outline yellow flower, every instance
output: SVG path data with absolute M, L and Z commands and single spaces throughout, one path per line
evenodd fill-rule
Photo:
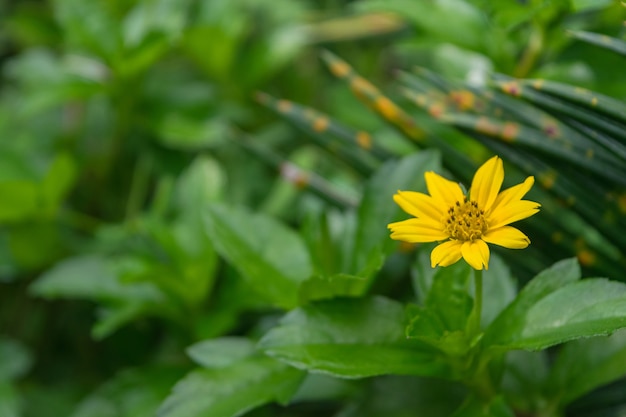
M 531 216 L 539 211 L 540 204 L 522 199 L 534 184 L 534 177 L 529 177 L 522 183 L 500 192 L 504 176 L 503 162 L 499 157 L 494 156 L 482 165 L 475 174 L 469 192 L 469 196 L 465 196 L 459 184 L 448 180 L 433 172 L 425 172 L 426 185 L 430 195 L 417 192 L 401 191 L 394 195 L 394 200 L 404 211 L 416 217 L 410 219 L 389 224 L 392 239 L 414 243 L 442 241 L 431 253 L 431 266 L 449 266 L 463 257 L 468 264 L 477 270 L 488 269 L 490 253 L 487 242 L 512 249 L 524 249 L 531 242 L 525 234 L 508 224 Z

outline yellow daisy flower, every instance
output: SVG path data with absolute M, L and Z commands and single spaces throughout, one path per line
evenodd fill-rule
M 522 249 L 527 247 L 531 241 L 525 234 L 508 224 L 531 216 L 539 211 L 540 204 L 535 202 L 522 199 L 534 184 L 534 177 L 529 177 L 522 183 L 500 192 L 504 176 L 503 162 L 498 156 L 494 156 L 483 164 L 476 172 L 471 185 L 469 196 L 465 196 L 459 184 L 444 178 L 433 172 L 425 172 L 425 179 L 429 195 L 423 193 L 408 191 L 399 191 L 393 197 L 395 202 L 406 212 L 416 217 L 389 224 L 392 239 L 414 243 L 442 241 L 431 253 L 431 266 L 449 266 L 463 257 L 468 264 L 477 270 L 488 269 L 490 253 L 487 242 L 512 249 Z

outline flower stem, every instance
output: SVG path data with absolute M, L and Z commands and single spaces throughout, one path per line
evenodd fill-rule
M 470 316 L 469 331 L 470 338 L 473 339 L 480 334 L 481 326 L 482 305 L 483 287 L 483 275 L 482 270 L 474 270 L 474 284 L 475 290 L 474 303 L 473 310 Z

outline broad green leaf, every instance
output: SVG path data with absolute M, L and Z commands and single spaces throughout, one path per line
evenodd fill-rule
M 42 199 L 45 206 L 54 211 L 60 205 L 73 184 L 76 173 L 75 163 L 70 154 L 60 153 L 54 159 L 45 177 L 41 186 Z
M 304 373 L 268 357 L 254 356 L 221 368 L 196 370 L 190 373 L 175 385 L 170 396 L 166 399 L 157 412 L 157 417 L 232 417 L 239 416 L 252 409 L 264 404 L 276 401 L 283 404 L 288 402 L 301 383 Z
M 197 151 L 213 147 L 222 142 L 229 133 L 229 127 L 226 119 L 218 117 L 207 119 L 206 117 L 200 118 L 195 118 L 176 112 L 172 112 L 164 117 L 155 124 L 155 128 L 162 144 L 169 148 L 185 151 Z
M 181 1 L 177 0 L 155 0 L 149 1 L 138 2 L 127 14 L 122 24 L 123 37 L 126 45 L 132 47 L 138 46 L 144 42 L 150 35 L 157 33 L 164 35 L 168 41 L 174 41 L 182 35 L 184 29 L 190 1 L 186 0 Z
M 36 183 L 27 181 L 14 180 L 16 181 L 4 181 L 0 182 L 0 221 L 5 222 L 18 221 L 33 215 L 38 209 L 38 188 Z
M 79 298 L 105 301 L 110 300 L 146 301 L 155 302 L 162 300 L 160 292 L 150 284 L 144 283 L 132 283 L 127 284 L 120 282 L 110 264 L 102 257 L 95 255 L 69 258 L 59 263 L 39 277 L 30 287 L 30 292 L 34 295 L 41 296 L 49 299 L 62 298 Z
M 40 271 L 67 255 L 68 245 L 62 229 L 57 222 L 53 222 L 46 219 L 37 219 L 36 217 L 31 217 L 16 224 L 12 224 L 8 229 L 7 238 L 8 247 L 12 262 L 25 270 Z M 33 250 L 33 242 L 36 242 L 37 250 Z M 21 214 L 32 216 L 34 214 L 25 212 Z M 36 213 L 37 217 L 41 213 Z
M 485 33 L 485 22 L 481 11 L 470 2 L 459 0 L 440 0 L 428 2 L 415 2 L 408 0 L 385 1 L 381 0 L 369 0 L 358 3 L 360 10 L 373 11 L 384 11 L 398 13 L 420 29 L 424 31 L 429 35 L 454 44 L 465 46 L 469 49 L 480 49 L 483 45 Z M 440 22 L 446 22 L 445 26 Z
M 570 340 L 579 338 L 609 334 L 616 330 L 626 326 L 626 284 L 602 279 L 586 279 L 579 282 L 569 284 L 546 296 L 531 307 L 524 315 L 524 323 L 508 341 L 509 346 L 528 349 L 541 349 Z
M 465 334 L 466 323 L 471 311 L 473 303 L 472 299 L 468 293 L 468 285 L 472 270 L 466 263 L 459 262 L 451 266 L 437 269 L 423 307 L 416 308 L 406 331 L 407 337 L 418 339 L 435 347 L 450 355 L 462 355 L 467 352 L 470 346 Z
M 301 238 L 294 232 L 281 223 L 263 214 L 252 213 L 242 208 L 229 207 L 216 204 L 208 209 L 204 218 L 207 230 L 218 252 L 232 264 L 247 280 L 256 291 L 274 305 L 287 309 L 295 307 L 298 303 L 298 289 L 300 284 L 310 277 L 312 269 L 308 252 Z
M 520 413 L 525 413 L 529 415 L 533 415 L 539 410 L 545 406 L 546 386 L 547 388 L 546 380 L 549 372 L 548 355 L 546 351 L 538 351 L 534 352 L 518 350 L 507 352 L 506 355 L 505 366 L 501 383 L 501 392 L 506 398 L 509 404 Z
M 517 287 L 516 282 L 511 275 L 511 271 L 505 262 L 498 256 L 492 253 L 489 263 L 489 269 L 483 272 L 483 300 L 482 317 L 481 322 L 484 329 L 499 315 L 502 310 L 514 300 L 517 293 Z
M 186 170 L 182 173 L 177 182 L 175 188 L 175 199 L 177 205 L 181 210 L 194 211 L 202 210 L 212 202 L 218 201 L 222 198 L 225 188 L 225 176 L 222 168 L 216 160 L 207 156 L 200 155 L 196 158 Z
M 467 394 L 467 390 L 461 383 L 452 383 L 441 379 L 403 376 L 385 376 L 373 379 L 366 387 L 361 399 L 343 410 L 340 417 L 418 417 L 422 416 L 429 417 L 450 416 L 462 403 L 464 398 Z
M 120 26 L 110 8 L 106 7 L 106 2 L 100 1 L 83 2 L 82 0 L 56 0 L 53 2 L 56 19 L 63 32 L 66 43 L 71 47 L 90 52 L 101 58 L 111 61 L 118 57 L 122 43 Z
M 356 297 L 364 294 L 368 284 L 368 280 L 363 277 L 345 274 L 338 274 L 327 277 L 323 276 L 315 276 L 303 282 L 299 290 L 299 298 L 302 305 L 310 301 L 335 298 L 344 296 L 347 297 Z
M 313 303 L 290 312 L 281 321 L 280 325 L 265 335 L 259 343 L 259 347 L 269 354 L 299 368 L 346 378 L 358 378 L 386 374 L 408 374 L 450 377 L 451 372 L 443 359 L 437 352 L 420 342 L 407 340 L 404 334 L 406 322 L 403 306 L 397 302 L 381 297 L 357 299 L 338 299 Z
M 149 311 L 165 315 L 172 315 L 172 306 L 167 304 L 164 294 L 150 282 L 135 282 L 129 283 L 123 282 L 109 261 L 99 255 L 88 255 L 69 258 L 59 263 L 39 277 L 29 288 L 31 294 L 49 299 L 64 298 L 93 300 L 104 304 L 99 313 L 98 321 L 92 329 L 92 336 L 97 339 L 104 338 L 123 325 Z
M 349 272 L 356 273 L 366 266 L 370 258 L 392 244 L 386 225 L 395 220 L 401 210 L 393 200 L 393 195 L 399 190 L 405 190 L 426 192 L 425 186 L 424 173 L 428 171 L 440 171 L 440 154 L 435 151 L 422 151 L 406 157 L 397 162 L 388 162 L 380 168 L 367 184 L 357 215 L 357 227 L 355 232 L 353 254 Z M 408 214 L 403 218 L 409 218 Z
M 526 322 L 525 316 L 529 309 L 538 302 L 553 292 L 568 284 L 576 281 L 580 279 L 580 267 L 575 259 L 569 259 L 558 262 L 551 267 L 543 271 L 527 284 L 512 303 L 500 313 L 487 329 L 483 338 L 483 342 L 485 346 L 499 346 L 506 345 L 518 335 Z
M 105 382 L 77 404 L 70 417 L 153 417 L 163 399 L 168 393 L 174 383 L 185 374 L 183 370 L 175 368 L 159 367 L 150 367 L 146 368 L 127 369 L 120 372 Z
M 417 299 L 421 305 L 425 304 L 429 292 L 434 280 L 435 275 L 439 269 L 431 267 L 430 258 L 430 251 L 433 248 L 427 245 L 418 254 L 411 268 L 411 276 L 413 288 Z
M 243 359 L 253 355 L 255 352 L 255 345 L 248 339 L 241 337 L 221 337 L 223 338 L 211 339 L 202 341 L 190 346 L 186 349 L 187 354 L 198 364 L 206 368 L 221 368 L 229 366 Z
M 626 331 L 622 330 L 610 336 L 575 341 L 565 344 L 559 353 L 550 372 L 549 385 L 549 393 L 554 397 L 558 398 L 562 405 L 566 405 L 577 398 L 601 386 L 623 377 L 626 373 Z
M 572 6 L 575 12 L 584 12 L 598 9 L 602 9 L 614 3 L 612 0 L 572 0 Z

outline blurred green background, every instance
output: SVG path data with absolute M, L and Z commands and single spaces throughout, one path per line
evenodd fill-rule
M 234 267 L 222 261 L 203 227 L 202 212 L 213 203 L 229 203 L 271 216 L 305 234 L 312 251 L 328 250 L 318 224 L 343 222 L 341 211 L 358 201 L 365 181 L 384 159 L 392 159 L 440 143 L 415 141 L 360 102 L 344 82 L 333 76 L 320 56 L 329 51 L 349 63 L 359 74 L 403 106 L 427 138 L 441 140 L 444 165 L 451 172 L 462 165 L 446 165 L 446 149 L 453 149 L 476 165 L 494 152 L 466 131 L 440 125 L 425 112 L 409 107 L 398 83 L 399 72 L 423 66 L 447 81 L 488 90 L 492 73 L 521 78 L 543 78 L 586 88 L 622 101 L 626 96 L 623 56 L 571 36 L 571 31 L 589 31 L 624 40 L 626 10 L 620 2 L 600 0 L 517 1 L 445 0 L 299 0 L 0 0 L 0 416 L 152 416 L 174 385 L 192 366 L 184 350 L 197 341 L 223 335 L 245 335 L 256 339 L 275 322 L 278 315 L 245 284 Z M 524 280 L 561 257 L 577 256 L 589 270 L 623 281 L 625 238 L 598 209 L 597 224 L 587 211 L 558 214 L 563 194 L 543 203 L 548 216 L 530 227 L 547 232 L 532 239 L 539 249 L 521 262 L 518 277 Z M 378 380 L 369 385 L 326 381 L 308 391 L 320 395 L 293 407 L 264 406 L 249 414 L 263 416 L 341 415 L 349 405 L 362 411 L 367 391 L 401 392 L 402 381 L 391 379 L 385 384 Z M 259 91 L 329 114 L 333 123 L 370 134 L 381 153 L 376 158 L 315 140 L 306 129 L 306 112 L 280 115 L 280 103 L 261 99 Z M 395 253 L 379 274 L 374 292 L 404 297 L 408 283 L 405 255 Z M 321 178 L 312 192 L 284 168 L 287 160 Z M 618 178 L 608 185 L 612 202 L 621 206 L 617 224 L 626 209 L 624 183 Z M 512 163 L 513 182 L 525 173 L 523 164 L 498 152 Z M 567 162 L 553 155 L 541 162 L 556 168 Z M 382 415 L 413 415 L 376 406 Z

